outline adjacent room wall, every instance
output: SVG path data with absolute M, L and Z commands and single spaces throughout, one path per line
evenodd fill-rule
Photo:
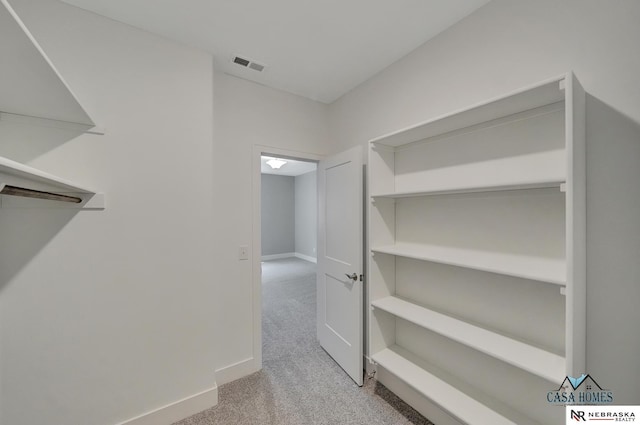
M 601 1 L 597 0 L 533 1 L 494 0 L 343 97 L 330 106 L 332 153 L 359 144 L 365 146 L 369 139 L 451 112 L 563 73 L 573 70 L 590 96 L 587 101 L 588 221 L 588 265 L 587 370 L 601 385 L 614 391 L 616 404 L 640 404 L 640 376 L 636 365 L 640 354 L 640 335 L 635 328 L 640 321 L 640 310 L 636 305 L 640 297 L 640 266 L 637 260 L 640 249 L 640 225 L 628 225 L 631 211 L 637 211 L 640 204 L 639 186 L 640 176 L 640 86 L 637 80 L 640 73 L 640 57 L 637 46 L 640 35 L 640 3 L 634 0 Z
M 262 223 L 261 228 L 262 235 L 261 244 L 263 258 L 279 254 L 294 254 L 296 237 L 295 235 L 297 214 L 294 203 L 295 187 L 294 177 L 278 175 L 262 174 L 261 179 L 261 219 Z
M 253 281 L 252 258 L 248 261 L 238 261 L 238 246 L 252 244 L 252 170 L 260 165 L 252 162 L 252 153 L 256 145 L 275 148 L 303 154 L 324 155 L 330 153 L 327 120 L 327 105 L 272 89 L 221 73 L 216 72 L 214 79 L 214 157 L 225 159 L 214 166 L 214 196 L 215 200 L 214 223 L 215 243 L 213 261 L 213 266 L 216 271 L 216 287 L 219 303 L 215 309 L 218 326 L 215 333 L 219 350 L 217 354 L 218 366 L 216 376 L 220 384 L 247 374 L 255 370 L 254 347 L 258 340 L 253 331 Z
M 205 407 L 214 403 L 215 387 L 216 350 L 227 341 L 216 337 L 216 283 L 222 281 L 214 272 L 213 255 L 212 76 L 212 60 L 210 55 L 53 0 L 14 0 L 10 1 L 96 122 L 107 130 L 105 136 L 84 135 L 61 145 L 15 146 L 13 153 L 3 147 L 3 154 L 26 158 L 31 165 L 107 193 L 107 210 L 74 212 L 52 209 L 0 210 L 0 297 L 1 423 L 7 425 L 62 425 L 81 424 L 114 425 L 205 391 Z M 215 207 L 235 212 L 234 205 L 217 198 Z M 166 418 L 155 417 L 154 423 L 168 423 Z
M 312 171 L 295 177 L 295 251 L 298 256 L 310 261 L 314 261 L 317 256 L 316 252 L 317 244 L 317 192 L 316 171 Z

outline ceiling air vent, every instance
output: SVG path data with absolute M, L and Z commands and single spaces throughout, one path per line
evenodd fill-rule
M 247 67 L 250 63 L 250 61 L 246 59 L 242 58 L 238 56 L 235 56 L 233 60 L 233 62 L 244 67 Z
M 247 67 L 251 69 L 260 72 L 264 71 L 265 65 L 255 62 L 249 59 L 244 58 L 239 56 L 234 56 L 232 60 L 232 62 L 243 67 Z
M 259 72 L 260 72 L 264 69 L 264 65 L 259 64 L 255 62 L 251 62 L 249 66 L 249 68 L 250 68 Z

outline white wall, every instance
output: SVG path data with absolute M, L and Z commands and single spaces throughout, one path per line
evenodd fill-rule
M 108 131 L 104 137 L 86 135 L 59 146 L 39 146 L 36 153 L 29 147 L 2 154 L 29 159 L 31 164 L 107 193 L 107 209 L 101 212 L 36 209 L 0 211 L 0 293 L 1 423 L 6 425 L 71 424 L 112 425 L 214 387 L 215 350 L 222 342 L 214 338 L 217 275 L 213 275 L 212 201 L 212 63 L 211 56 L 55 1 L 41 0 L 15 0 L 11 2 L 96 121 Z
M 636 25 L 640 14 L 640 3 L 634 0 L 617 0 L 610 2 L 595 0 L 558 0 L 525 1 L 494 0 L 352 91 L 331 105 L 332 137 L 336 150 L 358 143 L 364 144 L 369 139 L 470 105 L 568 71 L 573 70 L 590 94 L 640 122 L 640 91 L 636 78 L 640 64 L 640 55 L 636 54 L 636 42 L 640 37 L 640 28 Z
M 640 321 L 640 309 L 635 305 L 640 297 L 640 267 L 637 260 L 640 249 L 640 225 L 628 222 L 640 204 L 637 182 L 640 178 L 640 90 L 637 78 L 640 73 L 640 57 L 637 46 L 640 35 L 640 3 L 634 0 L 601 1 L 597 0 L 556 0 L 524 1 L 495 0 L 340 99 L 329 107 L 333 146 L 331 151 L 339 151 L 381 135 L 467 106 L 565 72 L 572 69 L 590 95 L 587 106 L 588 112 L 588 269 L 587 368 L 600 384 L 614 391 L 615 403 L 640 404 L 640 374 L 637 364 L 640 353 L 640 335 L 635 328 Z
M 640 355 L 640 336 L 631 327 L 640 320 L 634 301 L 639 299 L 638 266 L 628 262 L 639 250 L 637 227 L 609 226 L 627 211 L 637 211 L 639 197 L 619 182 L 638 181 L 638 125 L 618 115 L 616 110 L 640 122 L 637 42 L 640 38 L 640 4 L 634 0 L 494 1 L 333 104 L 328 106 L 215 72 L 213 80 L 209 56 L 97 16 L 46 0 L 14 0 L 13 3 L 92 115 L 109 133 L 103 137 L 86 136 L 52 149 L 30 154 L 32 164 L 108 192 L 108 209 L 103 212 L 82 212 L 74 216 L 62 211 L 3 210 L 0 215 L 0 307 L 3 423 L 14 425 L 88 423 L 109 425 L 206 389 L 214 383 L 213 366 L 229 379 L 234 377 L 235 365 L 253 357 L 251 261 L 237 261 L 238 245 L 250 245 L 252 238 L 252 151 L 254 144 L 317 154 L 335 153 L 371 138 L 572 69 L 592 96 L 589 103 L 591 152 L 605 155 L 611 139 L 625 146 L 627 166 L 612 162 L 590 176 L 588 371 L 616 393 L 616 402 L 640 403 L 636 360 Z M 611 210 L 605 194 L 613 190 L 628 193 L 626 202 Z M 213 185 L 211 181 L 211 91 L 214 104 Z M 213 216 L 214 247 L 207 232 Z M 214 206 L 206 194 L 214 192 Z
M 316 259 L 317 239 L 317 171 L 312 171 L 295 177 L 295 252 L 304 256 Z
M 214 157 L 225 159 L 217 163 L 214 169 L 215 219 L 214 228 L 216 243 L 213 265 L 216 271 L 219 304 L 216 309 L 218 326 L 216 333 L 219 351 L 217 355 L 219 384 L 253 370 L 253 344 L 258 342 L 253 330 L 252 261 L 238 261 L 238 246 L 252 244 L 252 190 L 252 151 L 256 145 L 266 146 L 298 152 L 322 155 L 329 153 L 327 117 L 327 105 L 275 90 L 221 73 L 216 73 L 214 95 Z
M 294 201 L 295 195 L 295 177 L 278 175 L 262 174 L 261 179 L 261 240 L 262 256 L 291 253 L 295 252 L 296 231 L 296 205 Z

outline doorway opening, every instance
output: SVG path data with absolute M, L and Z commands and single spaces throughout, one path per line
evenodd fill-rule
M 316 162 L 262 155 L 261 160 L 261 261 L 271 261 L 279 259 L 296 258 L 316 263 L 317 239 L 317 166 Z
M 271 155 L 261 155 L 261 262 L 263 363 L 268 364 L 293 355 L 297 352 L 309 351 L 316 342 L 316 305 L 317 221 L 317 163 Z
M 253 247 L 252 252 L 254 344 L 253 349 L 254 370 L 262 369 L 263 361 L 272 360 L 289 351 L 301 348 L 300 340 L 310 344 L 316 341 L 316 317 L 315 313 L 317 236 L 317 204 L 318 200 L 317 177 L 317 166 L 321 156 L 261 146 L 256 146 L 254 150 L 253 175 L 254 204 L 253 209 Z
M 328 231 L 328 224 L 345 219 L 345 210 L 361 215 L 362 195 L 346 196 L 350 192 L 342 187 L 361 187 L 362 167 L 355 159 L 357 152 L 352 150 L 328 157 L 289 151 L 262 146 L 254 146 L 252 162 L 253 215 L 251 262 L 252 266 L 253 360 L 253 373 L 234 383 L 229 383 L 228 391 L 238 389 L 236 400 L 246 402 L 239 408 L 233 404 L 230 409 L 234 412 L 256 412 L 256 406 L 264 407 L 261 415 L 264 423 L 315 423 L 321 416 L 328 423 L 363 423 L 382 422 L 387 423 L 431 425 L 427 420 L 416 422 L 407 418 L 419 415 L 373 379 L 368 379 L 365 386 L 361 387 L 319 340 L 317 329 L 325 324 L 338 331 L 342 331 L 332 320 L 346 316 L 334 313 L 345 309 L 335 308 L 336 297 L 326 296 L 336 292 L 322 287 L 319 277 L 326 266 L 327 251 L 340 253 L 342 244 L 337 239 L 339 233 L 347 241 L 361 241 L 361 237 L 353 237 L 332 226 L 333 233 Z M 262 261 L 262 228 L 269 225 L 262 220 L 262 156 L 299 160 L 317 163 L 317 186 L 313 192 L 317 201 L 317 242 L 316 253 L 319 265 L 317 274 L 314 263 L 295 256 L 295 243 L 292 256 L 266 258 Z M 363 281 L 331 271 L 337 282 L 334 287 L 355 287 Z M 361 321 L 356 319 L 363 316 L 361 299 L 358 305 L 347 310 L 357 312 L 346 320 L 354 323 L 357 333 L 362 331 Z M 280 260 L 297 261 L 297 265 L 290 265 L 288 273 L 271 266 Z M 352 273 L 361 269 L 356 263 L 363 258 L 361 251 L 350 263 Z M 338 175 L 347 163 L 352 163 L 355 168 L 348 176 Z M 264 304 L 274 302 L 263 315 L 263 298 L 268 298 Z M 349 227 L 353 231 L 361 230 L 361 226 L 352 223 Z M 280 287 L 266 288 L 272 282 L 278 282 Z M 272 333 L 277 333 L 278 340 L 272 339 Z M 321 306 L 322 293 L 326 302 Z M 358 357 L 362 359 L 361 344 Z

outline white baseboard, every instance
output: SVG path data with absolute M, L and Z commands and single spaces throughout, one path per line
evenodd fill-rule
M 249 375 L 258 371 L 255 369 L 254 358 L 250 358 L 245 360 L 232 364 L 216 370 L 216 380 L 219 385 L 225 384 Z
M 297 258 L 305 260 L 317 264 L 317 258 L 309 256 L 295 252 L 294 255 Z
M 268 255 L 264 255 L 261 257 L 262 261 L 276 260 L 277 259 L 290 258 L 295 256 L 295 252 L 288 252 L 290 253 L 285 253 Z
M 290 258 L 294 257 L 314 263 L 317 263 L 317 258 L 302 254 L 295 252 L 286 253 L 267 255 L 263 255 L 261 258 L 262 261 L 267 261 L 279 259 Z
M 181 400 L 177 401 L 121 423 L 117 425 L 170 425 L 176 422 L 189 417 L 197 413 L 215 406 L 218 404 L 218 387 L 216 384 L 214 387 Z

